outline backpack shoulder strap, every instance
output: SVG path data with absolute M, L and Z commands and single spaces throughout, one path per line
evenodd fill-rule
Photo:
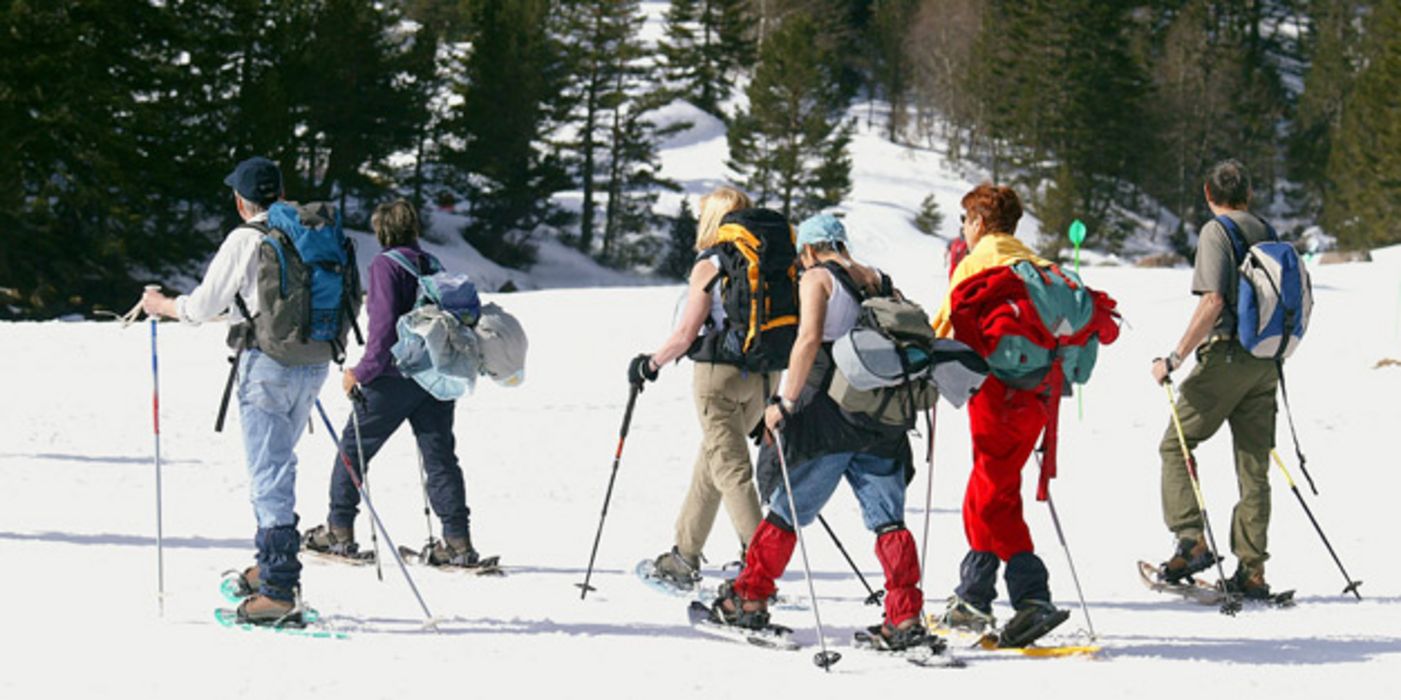
M 1235 262 L 1239 264 L 1243 262 L 1248 248 L 1242 232 L 1236 222 L 1224 213 L 1215 217 L 1215 219 L 1225 230 L 1233 248 Z M 1269 230 L 1273 233 L 1273 229 Z
M 823 262 L 822 267 L 828 271 L 853 297 L 858 303 L 867 299 L 870 295 L 857 284 L 846 269 L 834 261 Z M 881 286 L 885 286 L 887 278 L 883 274 Z
M 416 278 L 421 278 L 425 273 L 421 272 L 419 268 L 413 265 L 408 258 L 398 251 L 394 250 L 389 250 L 384 252 L 385 256 L 397 264 Z

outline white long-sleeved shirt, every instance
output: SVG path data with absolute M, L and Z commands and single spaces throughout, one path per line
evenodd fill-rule
M 234 308 L 236 292 L 242 296 L 251 314 L 258 313 L 257 275 L 258 265 L 258 246 L 265 234 L 245 224 L 241 224 L 227 235 L 210 264 L 200 284 L 190 293 L 176 298 L 175 302 L 180 322 L 196 325 L 210 320 Z M 267 214 L 262 212 L 248 221 L 253 222 L 266 222 Z M 232 322 L 242 321 L 242 314 L 236 311 L 229 314 Z

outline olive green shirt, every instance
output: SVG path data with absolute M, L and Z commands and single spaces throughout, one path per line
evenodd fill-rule
M 1197 295 L 1213 292 L 1221 294 L 1225 301 L 1225 306 L 1213 328 L 1212 335 L 1222 335 L 1235 336 L 1237 324 L 1236 306 L 1238 293 L 1239 263 L 1236 259 L 1230 236 L 1222 225 L 1213 218 L 1204 225 L 1200 231 L 1194 264 L 1192 292 Z M 1237 224 L 1245 240 L 1246 247 L 1269 239 L 1268 230 L 1261 220 L 1246 211 L 1231 211 L 1226 214 Z

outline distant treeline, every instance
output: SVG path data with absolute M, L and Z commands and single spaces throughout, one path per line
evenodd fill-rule
M 1185 249 L 1187 228 L 1202 219 L 1201 172 L 1210 162 L 1233 155 L 1251 166 L 1266 212 L 1287 221 L 1317 222 L 1351 248 L 1401 241 L 1401 3 L 1291 0 L 675 0 L 666 4 L 664 37 L 655 45 L 640 41 L 644 10 L 639 0 L 192 0 L 13 0 L 0 8 L 0 317 L 45 317 L 130 303 L 144 281 L 170 277 L 213 248 L 234 215 L 222 178 L 235 161 L 258 152 L 283 164 L 288 197 L 337 199 L 355 224 L 379 200 L 407 195 L 425 207 L 454 205 L 468 218 L 461 234 L 488 256 L 506 265 L 529 265 L 537 236 L 555 235 L 607 264 L 674 274 L 689 261 L 690 211 L 656 212 L 658 193 L 678 187 L 661 171 L 657 144 L 684 124 L 658 122 L 657 111 L 680 97 L 727 123 L 734 181 L 764 203 L 797 218 L 841 202 L 850 191 L 851 102 L 865 97 L 891 108 L 870 113 L 890 139 L 915 146 L 932 145 L 1021 189 L 1047 231 L 1063 231 L 1071 218 L 1085 219 L 1109 249 L 1133 229 L 1155 224 Z M 553 194 L 580 192 L 580 206 L 563 209 Z

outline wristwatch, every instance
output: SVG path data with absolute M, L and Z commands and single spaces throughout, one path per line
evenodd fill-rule
M 1165 365 L 1169 373 L 1181 366 L 1182 358 L 1174 348 L 1164 359 Z

